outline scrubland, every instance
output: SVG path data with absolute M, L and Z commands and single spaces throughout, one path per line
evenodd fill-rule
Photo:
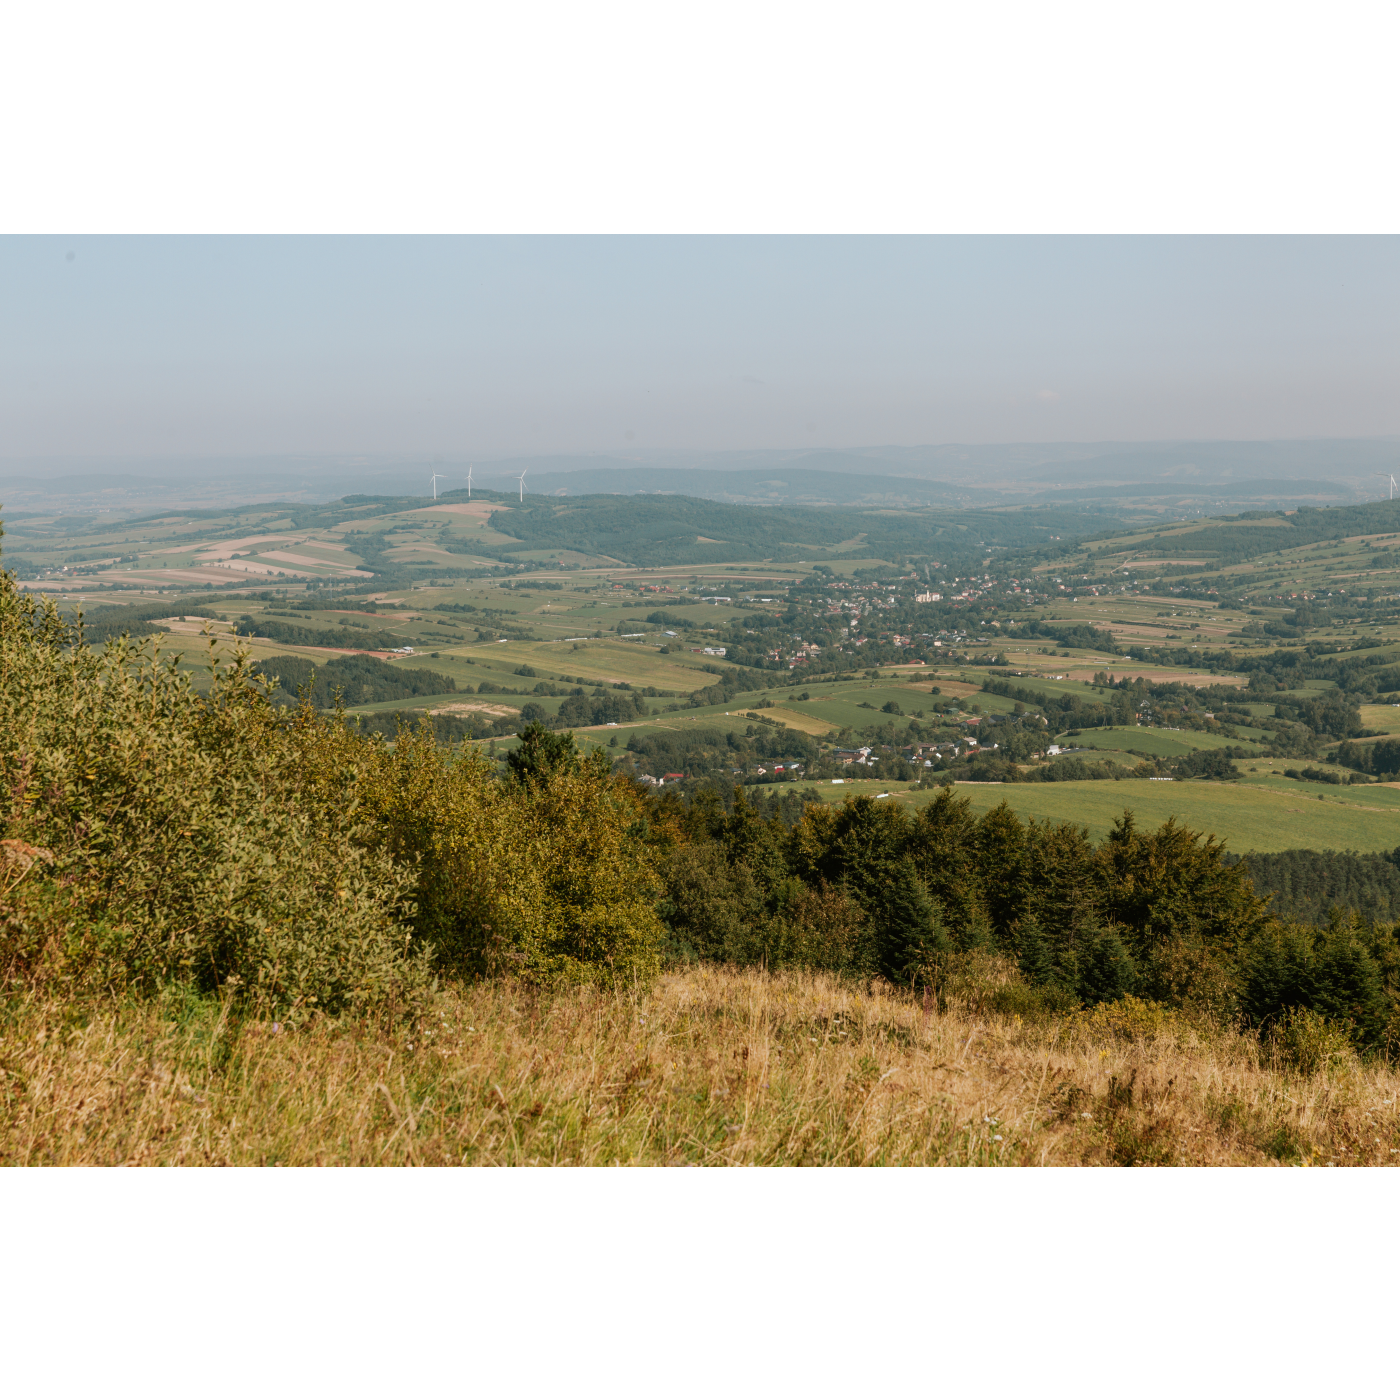
M 994 958 L 941 996 L 823 974 L 698 966 L 664 973 L 648 986 L 543 990 L 508 981 L 482 981 L 439 992 L 413 1021 L 314 1018 L 297 1026 L 241 1017 L 233 1003 L 175 996 L 109 1005 L 25 998 L 9 1005 L 0 1042 L 0 1161 L 8 1165 L 1054 1165 L 1388 1165 L 1400 1150 L 1400 1077 L 1386 1060 L 1365 1064 L 1322 1026 L 1299 1023 L 1271 1040 L 1211 1027 L 1131 998 L 1085 1011 L 1028 1017 L 995 1009 L 1012 983 Z

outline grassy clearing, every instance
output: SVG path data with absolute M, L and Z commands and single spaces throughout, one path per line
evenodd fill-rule
M 1367 728 L 1389 734 L 1400 733 L 1400 705 L 1362 705 L 1360 711 L 1362 724 Z
M 1231 746 L 1250 747 L 1225 736 L 1192 731 L 1122 726 L 1083 730 L 1067 741 L 1072 747 L 1106 749 L 1124 752 L 1133 750 L 1159 757 L 1180 757 L 1200 749 L 1217 749 Z
M 1400 844 L 1400 796 L 1381 784 L 1345 789 L 1329 785 L 1279 780 L 1275 783 L 1159 782 L 1128 780 L 1021 784 L 958 784 L 957 792 L 970 798 L 974 810 L 981 814 L 1005 800 L 1020 817 L 1087 825 L 1092 840 L 1102 839 L 1125 808 L 1132 810 L 1141 826 L 1154 828 L 1173 816 L 1190 828 L 1221 837 L 1233 851 L 1276 851 L 1290 849 L 1388 851 Z M 892 791 L 892 800 L 918 807 L 933 799 L 933 791 L 893 790 L 890 784 L 862 783 L 834 787 L 824 782 L 817 790 L 829 802 L 862 792 Z
M 509 984 L 484 983 L 440 995 L 422 1022 L 390 1033 L 367 1021 L 314 1023 L 294 1032 L 268 1022 L 236 1022 L 208 1000 L 94 1009 L 25 999 L 8 1007 L 0 1049 L 0 1160 L 9 1165 L 610 1165 L 1374 1165 L 1395 1163 L 1400 1147 L 1400 1076 L 1386 1064 L 1364 1066 L 1345 1054 L 1311 1075 L 1278 1066 L 1254 1038 L 1198 1027 L 1153 1006 L 1129 1002 L 1034 1022 L 998 1012 L 995 968 L 976 991 L 936 1001 L 828 976 L 703 968 L 666 974 L 648 989 L 533 994 Z

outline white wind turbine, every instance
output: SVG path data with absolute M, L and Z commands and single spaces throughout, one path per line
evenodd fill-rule
M 1389 499 L 1394 499 L 1394 494 L 1396 487 L 1396 481 L 1394 475 L 1383 473 L 1377 473 L 1376 476 L 1388 480 L 1389 486 Z
M 472 469 L 469 465 L 467 480 L 469 500 L 471 499 L 472 491 Z
M 523 484 L 527 469 L 521 472 L 518 479 L 520 487 L 520 500 L 523 504 Z
M 433 499 L 437 500 L 436 481 L 440 479 L 446 479 L 446 477 L 440 474 L 434 474 L 431 479 L 431 482 L 433 494 Z

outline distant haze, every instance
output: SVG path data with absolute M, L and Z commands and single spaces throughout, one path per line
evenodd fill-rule
M 1394 238 L 673 238 L 280 238 L 11 237 L 0 241 L 0 475 L 119 471 L 138 476 L 204 470 L 278 478 L 281 459 L 374 472 L 385 462 L 482 462 L 520 456 L 577 460 L 593 454 L 695 467 L 760 467 L 727 454 L 804 454 L 878 443 L 883 473 L 942 476 L 953 463 L 898 456 L 926 444 L 1100 444 L 1067 454 L 1081 459 L 1143 442 L 1389 438 L 1400 432 L 1400 241 Z

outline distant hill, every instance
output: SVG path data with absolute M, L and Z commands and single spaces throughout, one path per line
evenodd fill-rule
M 938 506 L 956 508 L 995 501 L 1000 494 L 965 480 L 931 481 L 909 476 L 894 476 L 805 467 L 736 471 L 620 466 L 611 466 L 564 472 L 542 472 L 525 478 L 530 494 L 573 497 L 600 494 L 659 494 L 684 496 L 745 505 L 807 505 Z M 501 484 L 497 478 L 483 477 L 495 488 Z
M 505 491 L 523 469 L 528 493 L 577 495 L 658 491 L 737 504 L 848 505 L 957 508 L 1001 501 L 1065 501 L 1064 490 L 1093 490 L 1102 504 L 1149 502 L 1155 510 L 1227 509 L 1236 504 L 1278 509 L 1302 502 L 1348 504 L 1375 494 L 1377 472 L 1400 471 L 1400 441 L 1393 439 L 1322 439 L 1310 441 L 938 444 L 744 450 L 721 452 L 649 449 L 486 458 L 468 454 L 292 454 L 246 457 L 15 459 L 0 462 L 0 503 L 8 512 L 88 512 L 118 518 L 165 509 L 214 509 L 276 499 L 298 504 L 325 503 L 350 495 L 431 495 L 430 477 L 441 473 L 440 491 L 463 486 L 470 464 L 476 486 Z

